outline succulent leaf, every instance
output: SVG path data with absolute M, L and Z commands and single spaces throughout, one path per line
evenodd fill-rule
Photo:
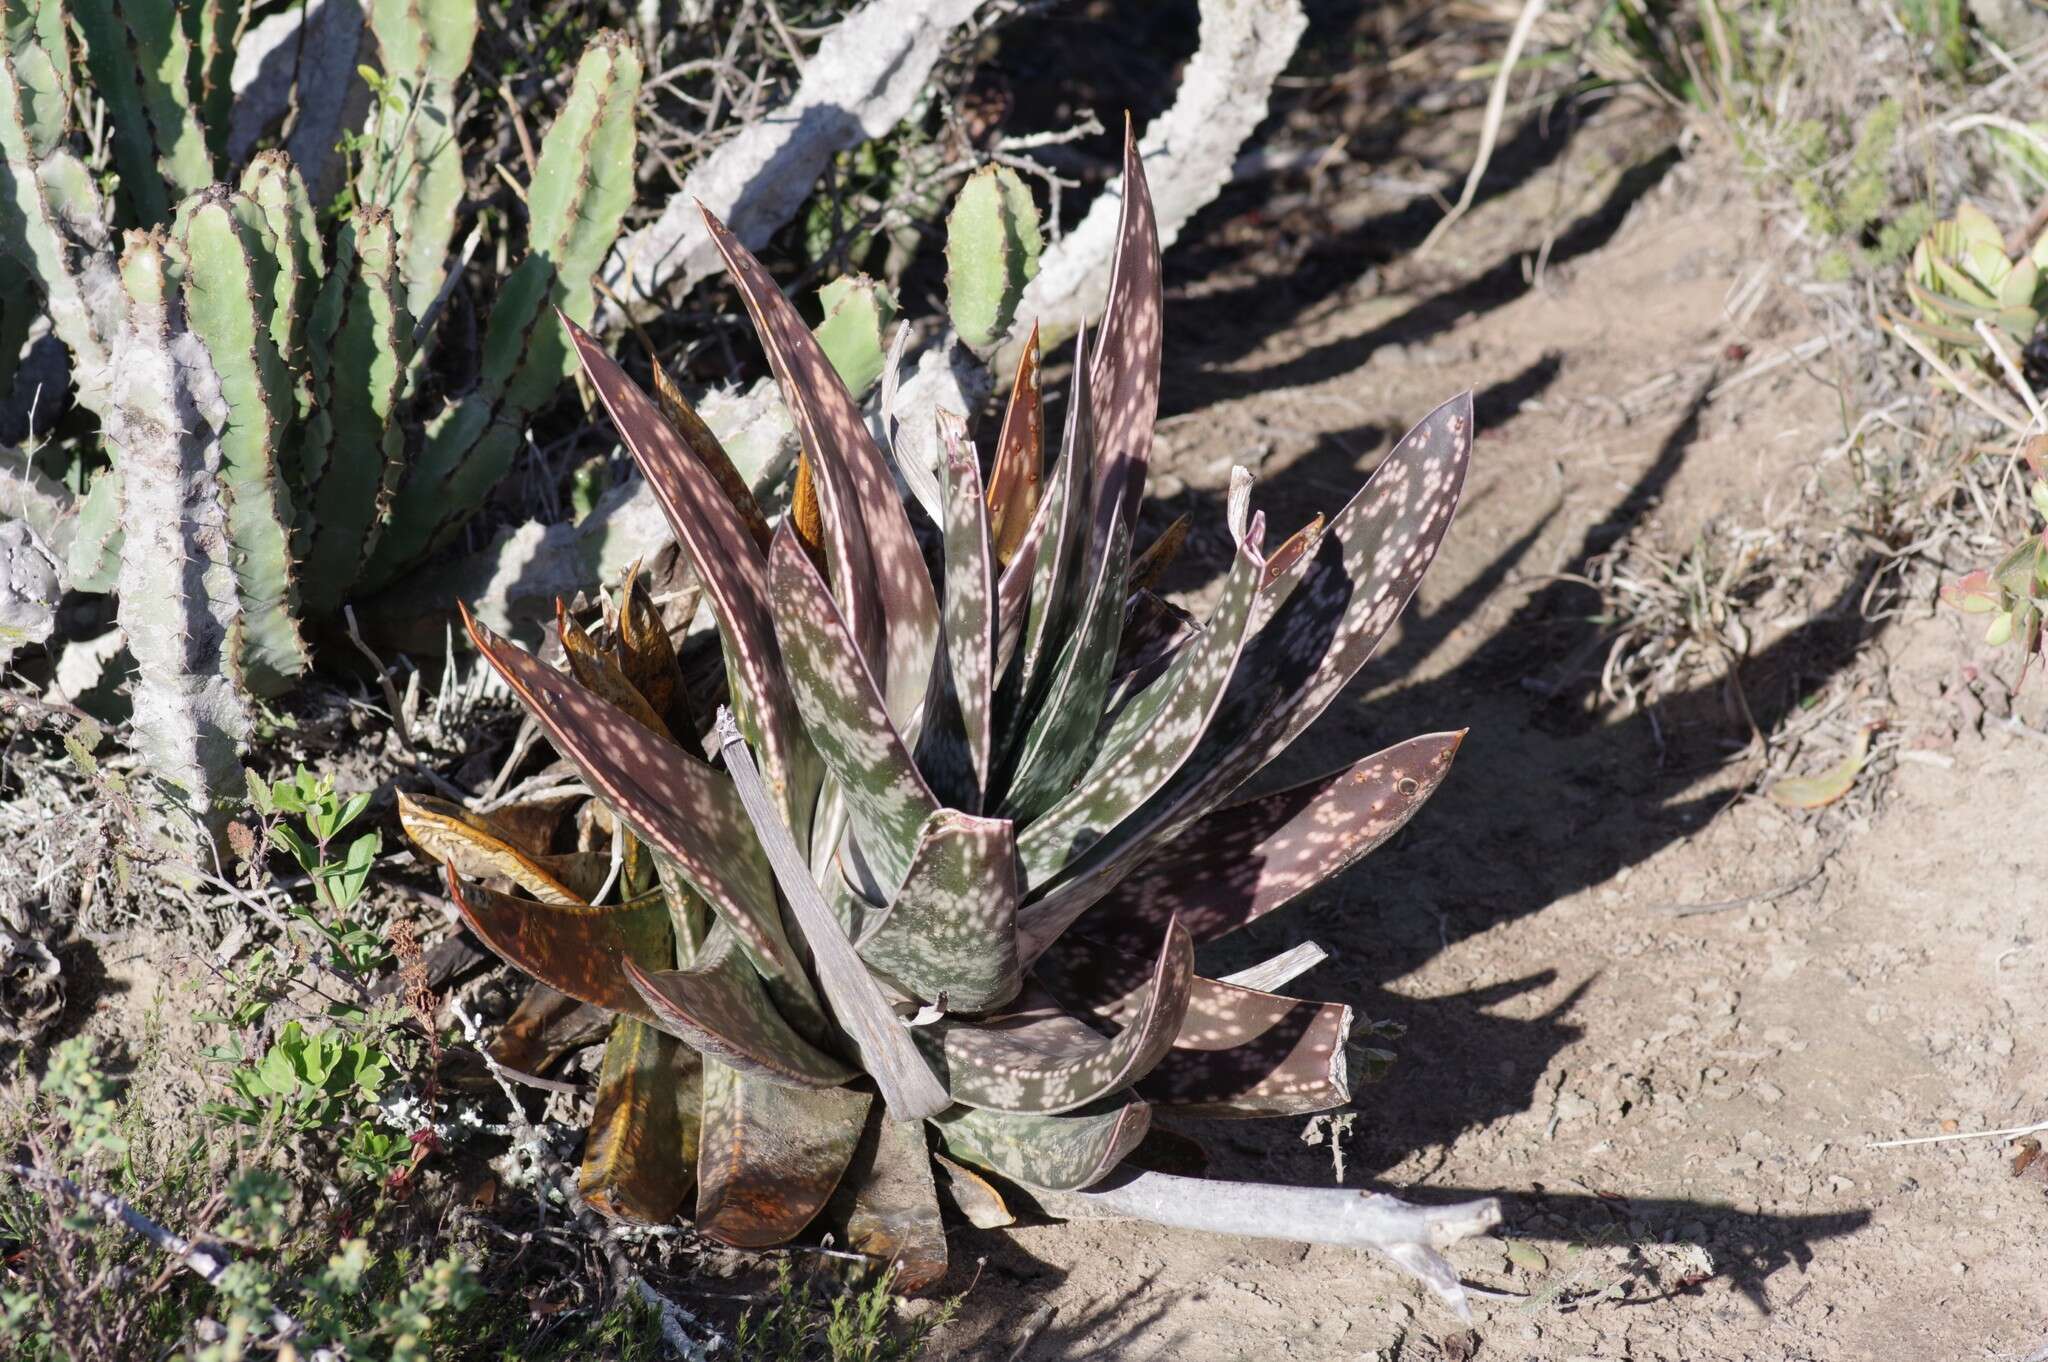
M 480 653 L 521 696 L 553 742 L 641 840 L 676 862 L 689 882 L 735 930 L 764 974 L 800 981 L 802 971 L 780 923 L 768 868 L 729 780 L 673 744 L 663 742 L 625 714 L 470 619 L 467 624 Z
M 858 951 L 868 963 L 923 1000 L 957 1012 L 982 1012 L 1012 1001 L 1020 986 L 1015 919 L 1020 894 L 1015 835 L 1008 821 L 978 818 L 956 810 L 940 809 L 925 825 L 904 884 L 887 907 L 870 915 L 858 940 Z
M 1345 1005 L 1301 1000 L 1222 981 L 1194 978 L 1188 1006 L 1171 1046 L 1136 1088 L 1146 1100 L 1191 1116 L 1242 1118 L 1309 1114 L 1342 1106 L 1350 1097 L 1345 1046 L 1352 1028 L 1352 1010 Z M 1147 979 L 1132 959 L 1101 940 L 1068 938 L 1041 967 L 1059 998 L 1084 1010 L 1098 1024 L 1125 1025 L 1145 1000 Z
M 1297 583 L 1248 644 L 1203 743 L 1164 789 L 1069 868 L 1062 880 L 1019 916 L 1030 960 L 1137 865 L 1160 840 L 1174 837 L 1281 750 L 1316 718 L 1376 649 L 1432 561 L 1462 491 L 1471 446 L 1472 402 L 1468 392 L 1441 405 L 1405 436 L 1299 562 Z
M 713 1058 L 703 1062 L 703 1110 L 696 1224 L 704 1234 L 730 1247 L 759 1249 L 784 1243 L 802 1231 L 825 1205 L 854 1156 L 873 1096 L 847 1088 L 803 1089 L 770 1083 L 739 1073 Z
M 1069 863 L 1134 812 L 1172 777 L 1206 732 L 1244 645 L 1253 605 L 1267 565 L 1257 546 L 1263 537 L 1263 518 L 1255 516 L 1238 549 L 1221 595 L 1204 631 L 1178 653 L 1162 675 L 1118 710 L 1092 761 L 1071 791 L 1031 823 L 1018 842 L 1028 892 L 1049 882 Z
M 727 498 L 685 431 L 664 418 L 662 411 L 581 328 L 564 319 L 588 377 L 656 495 L 710 602 L 724 646 L 736 713 L 762 763 L 764 775 L 799 838 L 807 837 L 816 790 L 817 759 L 801 735 L 797 710 L 782 663 L 770 610 L 765 557 L 752 540 L 742 511 Z
M 708 470 L 742 522 L 760 553 L 765 556 L 772 533 L 753 491 L 715 433 L 686 398 L 666 369 L 657 362 L 652 365 L 656 399 L 662 414 L 691 454 Z M 586 338 L 571 326 L 581 352 Z
M 838 1087 L 857 1077 L 857 1071 L 805 1041 L 777 1012 L 728 927 L 717 925 L 695 963 L 685 970 L 647 970 L 628 959 L 625 972 L 645 1002 L 655 1024 L 696 1051 L 762 1081 L 809 1088 Z
M 1095 448 L 1091 433 L 1088 364 L 1075 364 L 1061 449 L 1048 487 L 1018 551 L 1006 567 L 998 589 L 999 634 L 997 664 L 1004 678 L 1012 724 L 1005 731 L 1012 736 L 1024 710 L 1021 699 L 1034 693 L 1051 661 L 1053 641 L 1066 634 L 1078 610 L 1087 546 L 1085 526 L 1089 523 L 1095 480 Z M 1086 331 L 1077 340 L 1077 353 L 1085 351 Z
M 569 1054 L 609 1035 L 617 1015 L 569 996 L 535 980 L 491 1043 L 492 1054 L 504 1067 L 538 1075 Z
M 597 645 L 586 630 L 567 614 L 566 606 L 557 598 L 557 633 L 573 676 L 590 693 L 615 707 L 649 732 L 664 740 L 674 741 L 666 722 L 651 703 L 628 678 L 620 661 Z
M 787 676 L 810 737 L 823 763 L 840 785 L 861 851 L 880 882 L 880 898 L 891 896 L 904 881 L 921 829 L 939 807 L 891 718 L 863 651 L 856 646 L 849 626 L 787 522 L 777 532 L 770 553 L 770 576 L 777 632 Z
M 673 640 L 648 587 L 638 562 L 629 569 L 620 594 L 617 630 L 618 662 L 627 683 L 641 696 L 658 716 L 669 715 L 679 699 L 685 699 L 685 690 Z
M 1129 561 L 1131 529 L 1126 518 L 1113 510 L 1105 518 L 1106 543 L 1094 559 L 1084 604 L 1075 630 L 1066 638 L 1048 671 L 1042 696 L 1027 696 L 1030 719 L 1015 751 L 1013 769 L 994 808 L 1027 824 L 1050 808 L 1067 792 L 1094 752 L 1093 735 L 1107 695 L 1124 613 L 1123 577 Z
M 589 1206 L 611 1219 L 643 1224 L 664 1224 L 673 1217 L 690 1190 L 697 1161 L 701 1110 L 701 1064 L 696 1055 L 672 1038 L 634 1018 L 623 1015 L 614 1021 L 599 1076 L 594 1107 L 578 1175 L 578 1193 Z
M 844 614 L 846 626 L 881 685 L 891 721 L 907 729 L 924 699 L 939 623 L 935 592 L 894 479 L 858 408 L 816 338 L 755 257 L 707 210 L 704 216 L 711 237 L 741 291 L 817 479 L 834 597 Z
M 658 894 L 614 905 L 556 904 L 522 898 L 474 884 L 465 885 L 451 866 L 445 871 L 451 900 L 477 938 L 508 963 L 559 992 L 589 1004 L 655 1024 L 653 1014 L 629 982 L 625 962 L 636 961 L 649 968 L 666 968 L 674 953 L 667 907 Z
M 505 878 L 544 903 L 565 906 L 581 905 L 585 900 L 540 861 L 512 843 L 487 816 L 476 814 L 449 800 L 398 792 L 397 808 L 401 826 L 411 840 L 424 852 L 465 879 Z
M 970 1224 L 979 1229 L 997 1229 L 1014 1224 L 1016 1219 L 994 1185 L 973 1170 L 941 1154 L 933 1154 L 932 1161 L 939 1171 L 939 1180 L 959 1212 Z
M 997 444 L 986 495 L 998 566 L 1007 566 L 1016 555 L 1035 516 L 1042 493 L 1044 473 L 1044 421 L 1041 382 L 1039 327 L 1034 323 L 1021 350 Z
M 941 730 L 957 734 L 968 765 L 967 797 L 953 802 L 978 812 L 991 775 L 994 712 L 995 577 L 989 518 L 974 452 L 957 420 L 942 412 L 940 430 L 945 479 L 943 658 L 933 671 L 947 694 L 933 702 L 957 722 L 941 725 L 928 719 L 921 737 L 920 763 L 930 774 L 931 766 L 922 760 L 922 746 Z
M 1103 900 L 1098 920 L 1121 927 L 1113 939 L 1120 949 L 1147 949 L 1168 920 L 1178 916 L 1199 943 L 1217 939 L 1279 908 L 1351 866 L 1396 834 L 1433 794 L 1447 776 L 1465 733 L 1461 731 L 1415 737 L 1311 781 L 1223 808 L 1193 824 Z
M 863 1067 L 876 1084 L 893 1119 L 910 1120 L 932 1115 L 947 1105 L 946 1094 L 920 1056 L 883 993 L 810 876 L 809 868 L 785 826 L 781 825 L 729 710 L 721 710 L 716 726 L 722 754 L 816 968 L 819 987 L 860 1054 Z
M 847 1241 L 853 1249 L 895 1266 L 892 1288 L 911 1295 L 935 1285 L 945 1274 L 948 1262 L 945 1228 L 940 1216 L 931 1156 L 923 1123 L 897 1121 L 881 1115 L 870 1121 L 845 1177 L 840 1198 L 851 1203 L 846 1215 Z
M 1159 402 L 1163 333 L 1163 304 L 1156 220 L 1133 128 L 1127 117 L 1117 251 L 1102 324 L 1097 333 L 1090 362 L 1092 425 L 1100 483 L 1096 498 L 1098 516 L 1119 506 L 1127 528 L 1133 526 L 1139 509 Z M 1105 537 L 1098 526 L 1096 543 Z
M 1074 1110 L 1126 1088 L 1155 1067 L 1172 1044 L 1187 1008 L 1193 968 L 1193 944 L 1177 924 L 1165 934 L 1143 999 L 1115 1039 L 1107 1039 L 1067 1013 L 1048 993 L 1027 991 L 1019 1007 L 981 1022 L 943 1019 L 918 1032 L 922 1048 L 932 1058 L 955 1101 L 971 1107 L 1010 1112 L 1049 1114 Z
M 1087 1108 L 1058 1115 L 1020 1114 L 959 1106 L 934 1119 L 945 1150 L 959 1161 L 987 1170 L 1027 1187 L 1055 1190 L 1081 1189 L 1101 1180 L 1143 1139 L 1151 1123 L 1150 1105 L 1124 1092 Z

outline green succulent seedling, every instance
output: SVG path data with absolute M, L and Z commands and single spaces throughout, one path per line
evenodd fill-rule
M 2048 288 L 2044 288 L 2044 270 L 2048 270 L 2048 232 L 2036 238 L 2016 260 L 2007 253 L 2004 231 L 1984 211 L 1965 201 L 1952 218 L 1937 223 L 1914 248 L 1906 284 L 1920 315 L 1900 322 L 1916 334 L 1950 352 L 1990 359 L 1987 346 L 1974 325 L 1981 320 L 1997 330 L 2015 351 L 2029 342 L 2048 311 Z

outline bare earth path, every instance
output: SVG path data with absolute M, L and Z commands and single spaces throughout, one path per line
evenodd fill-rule
M 1312 936 L 1334 955 L 1297 987 L 1406 1027 L 1390 1077 L 1359 1091 L 1344 1180 L 1430 1198 L 1501 1192 L 1518 1261 L 1490 1242 L 1461 1252 L 1468 1279 L 1535 1298 L 1477 1306 L 1476 1339 L 1394 1272 L 1347 1251 L 1182 1236 L 1121 1225 L 1038 1225 L 961 1244 L 988 1261 L 950 1341 L 956 1357 L 1409 1359 L 1544 1359 L 1922 1359 L 2024 1357 L 2048 1340 L 2048 1292 L 2036 1256 L 2048 1213 L 2041 1182 L 2011 1176 L 2003 1140 L 1870 1150 L 1876 1138 L 2017 1125 L 2048 1116 L 2048 1059 L 2030 1023 L 2048 977 L 2048 949 L 2030 922 L 2048 866 L 2036 816 L 2048 741 L 2007 727 L 1965 692 L 1963 632 L 1920 599 L 1878 624 L 1859 618 L 1865 564 L 1846 558 L 1769 607 L 1741 675 L 1749 709 L 1767 732 L 1798 713 L 1877 722 L 1910 754 L 1827 815 L 1795 814 L 1739 792 L 1746 733 L 1710 680 L 1661 707 L 1657 724 L 1593 704 L 1602 645 L 1592 591 L 1556 580 L 1640 525 L 1680 548 L 1709 516 L 1765 527 L 1794 512 L 1813 461 L 1846 433 L 1835 357 L 1813 355 L 1727 389 L 1717 385 L 1819 333 L 1796 287 L 1771 267 L 1770 230 L 1738 176 L 1708 155 L 1679 159 L 1657 116 L 1611 108 L 1544 149 L 1426 262 L 1403 262 L 1385 279 L 1366 268 L 1374 234 L 1409 230 L 1396 202 L 1346 197 L 1335 241 L 1297 269 L 1205 268 L 1169 297 L 1167 411 L 1152 527 L 1192 509 L 1198 529 L 1179 587 L 1198 597 L 1221 559 L 1220 498 L 1233 461 L 1260 474 L 1259 502 L 1280 531 L 1338 504 L 1408 422 L 1462 386 L 1478 391 L 1481 433 L 1465 509 L 1402 631 L 1292 757 L 1298 777 L 1416 732 L 1471 725 L 1453 778 L 1401 839 L 1336 886 L 1207 962 L 1228 969 Z M 1305 1183 L 1332 1178 L 1330 1152 L 1262 1123 L 1195 1128 L 1223 1175 Z M 1792 891 L 1693 917 L 1659 912 L 1792 886 Z M 2041 721 L 2039 681 L 2018 708 Z

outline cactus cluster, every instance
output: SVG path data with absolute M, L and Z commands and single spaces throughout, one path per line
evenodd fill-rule
M 393 580 L 450 539 L 511 465 L 530 417 L 574 366 L 551 310 L 588 318 L 592 279 L 632 197 L 639 57 L 623 38 L 600 34 L 580 56 L 563 110 L 541 142 L 526 194 L 526 253 L 493 295 L 473 387 L 439 392 L 425 344 L 446 289 L 465 172 L 455 126 L 479 21 L 475 0 L 375 0 L 364 8 L 380 71 L 343 212 L 320 213 L 288 157 L 268 150 L 237 170 L 224 160 L 233 41 L 249 20 L 250 0 L 0 0 L 0 249 L 41 291 L 53 331 L 71 351 L 74 400 L 99 418 L 103 454 L 86 457 L 98 474 L 66 518 L 65 576 L 76 590 L 119 588 L 122 623 L 138 666 L 138 708 L 177 714 L 173 740 L 137 725 L 153 767 L 209 818 L 218 777 L 231 783 L 242 696 L 278 694 L 310 665 L 302 624 Z M 104 102 L 109 175 L 91 165 L 81 111 L 89 94 Z M 6 352 L 20 300 L 8 297 L 0 346 Z M 179 532 L 157 519 L 177 509 L 187 517 Z
M 936 1192 L 942 1183 L 978 1225 L 1007 1222 L 998 1179 L 1049 1194 L 1103 1186 L 1146 1134 L 1154 1108 L 1228 1118 L 1311 1113 L 1347 1102 L 1350 1008 L 1278 992 L 1321 954 L 1307 946 L 1227 980 L 1197 974 L 1195 949 L 1283 906 L 1386 841 L 1443 781 L 1463 734 L 1420 736 L 1296 787 L 1233 802 L 1232 792 L 1306 730 L 1372 653 L 1430 565 L 1462 490 L 1473 431 L 1469 394 L 1442 405 L 1404 438 L 1347 507 L 1270 547 L 1247 473 L 1234 475 L 1226 517 L 1235 555 L 1210 616 L 1199 623 L 1148 590 L 1159 555 L 1133 546 L 1159 394 L 1162 313 L 1157 235 L 1141 163 L 1127 141 L 1120 242 L 1103 325 L 1079 344 L 1060 448 L 1049 466 L 1036 343 L 1027 345 L 987 476 L 960 423 L 947 421 L 936 584 L 885 455 L 824 350 L 751 253 L 709 220 L 795 419 L 804 451 L 790 511 L 774 527 L 728 494 L 700 425 L 674 420 L 573 324 L 585 371 L 663 506 L 716 625 L 723 671 L 691 679 L 640 580 L 630 579 L 601 636 L 561 616 L 564 673 L 471 621 L 473 640 L 593 793 L 578 851 L 556 852 L 561 805 L 489 816 L 412 799 L 401 810 L 414 841 L 446 863 L 451 891 L 470 927 L 502 957 L 544 984 L 507 1029 L 527 1058 L 565 998 L 611 1023 L 582 1173 L 585 1197 L 613 1215 L 663 1222 L 695 1191 L 696 1224 L 719 1241 L 750 1248 L 785 1242 L 821 1216 L 845 1225 L 853 1246 L 895 1261 L 909 1289 L 936 1281 L 948 1259 Z M 1456 1300 L 1456 1283 L 1428 1242 L 1403 1242 L 1394 1255 Z M 960 288 L 985 320 L 1003 304 Z

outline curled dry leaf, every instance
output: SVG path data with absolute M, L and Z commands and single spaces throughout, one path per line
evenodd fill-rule
M 1860 732 L 1850 753 L 1823 773 L 1810 777 L 1790 777 L 1780 780 L 1770 788 L 1769 797 L 1784 807 L 1810 810 L 1824 807 L 1837 801 L 1847 794 L 1867 760 L 1874 727 L 1867 727 Z

